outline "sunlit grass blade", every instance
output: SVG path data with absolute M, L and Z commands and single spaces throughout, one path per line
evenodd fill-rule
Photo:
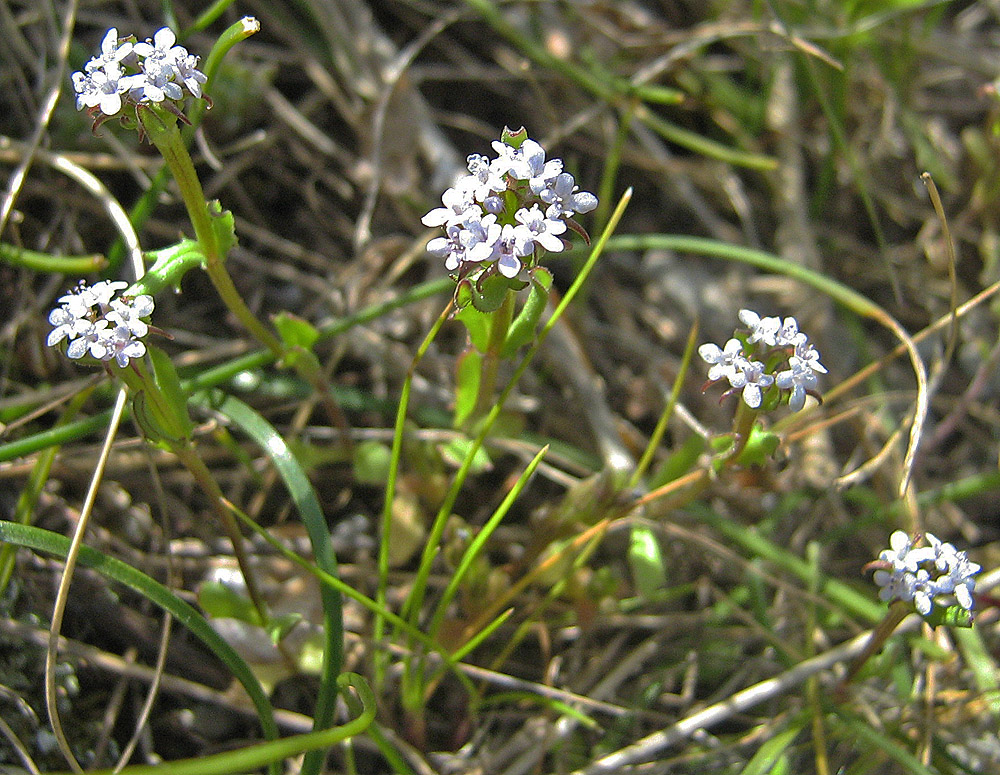
M 431 637 L 436 637 L 448 608 L 458 591 L 475 559 L 480 555 L 487 542 L 526 486 L 529 479 L 547 452 L 548 446 L 537 453 L 500 505 L 479 531 L 462 556 L 439 601 L 427 631 Z

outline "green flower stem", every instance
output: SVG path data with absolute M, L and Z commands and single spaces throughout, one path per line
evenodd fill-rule
M 475 407 L 468 424 L 472 427 L 489 412 L 494 402 L 501 354 L 513 317 L 516 293 L 508 291 L 501 306 L 491 314 L 490 327 L 487 349 L 481 364 L 481 374 Z
M 280 340 L 261 323 L 245 303 L 224 265 L 224 257 L 221 253 L 218 236 L 212 224 L 212 218 L 198 177 L 189 153 L 178 130 L 176 117 L 162 110 L 151 108 L 140 113 L 145 131 L 160 152 L 177 183 L 205 260 L 205 268 L 218 293 L 228 308 L 254 337 L 278 357 L 285 352 Z
M 748 406 L 740 396 L 737 401 L 737 409 L 733 427 L 734 439 L 733 445 L 725 454 L 725 461 L 735 461 L 746 447 L 751 435 L 758 411 Z

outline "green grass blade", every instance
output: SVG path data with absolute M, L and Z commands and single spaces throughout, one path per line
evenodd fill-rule
M 305 472 L 277 430 L 257 412 L 240 400 L 215 391 L 207 401 L 199 402 L 226 418 L 254 440 L 268 455 L 285 484 L 307 530 L 317 566 L 330 575 L 336 577 L 338 572 L 329 530 L 316 494 Z M 343 634 L 342 601 L 339 591 L 326 585 L 320 587 L 324 621 L 324 654 L 314 719 L 314 730 L 327 728 L 333 721 L 337 692 L 336 680 L 343 663 Z M 302 772 L 308 775 L 319 772 L 324 756 L 318 751 L 307 754 Z

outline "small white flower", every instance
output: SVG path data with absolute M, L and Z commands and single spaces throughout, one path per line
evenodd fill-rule
M 113 27 L 108 30 L 101 44 L 101 54 L 93 58 L 85 64 L 86 73 L 92 73 L 100 69 L 104 69 L 109 65 L 115 66 L 131 53 L 133 49 L 132 41 L 126 41 L 120 44 L 117 29 Z
M 124 326 L 137 337 L 144 337 L 148 332 L 148 324 L 140 319 L 148 316 L 154 311 L 154 302 L 151 296 L 141 295 L 134 298 L 130 303 L 116 298 L 110 302 L 111 310 L 106 315 L 106 319 L 114 326 Z
M 478 263 L 491 261 L 496 258 L 502 230 L 495 215 L 489 214 L 479 218 L 470 219 L 466 222 L 464 230 L 460 237 L 467 253 L 466 260 L 471 262 Z
M 93 300 L 92 304 L 96 305 L 107 306 L 117 292 L 128 287 L 128 283 L 121 281 L 112 281 L 104 280 L 81 290 L 80 295 L 86 294 L 88 298 Z
M 515 219 L 519 224 L 515 229 L 520 237 L 525 243 L 530 242 L 536 243 L 549 252 L 559 252 L 565 249 L 565 245 L 558 235 L 564 233 L 567 227 L 564 221 L 546 218 L 536 203 L 531 209 L 522 208 L 515 213 Z
M 443 207 L 433 209 L 423 216 L 421 221 L 425 226 L 432 227 L 464 222 L 479 213 L 479 209 L 475 204 L 472 190 L 455 187 L 447 189 L 442 196 Z
M 70 359 L 79 359 L 89 351 L 92 356 L 97 359 L 104 359 L 107 351 L 103 339 L 103 334 L 109 324 L 105 319 L 100 319 L 95 322 L 87 321 L 85 326 L 69 344 L 66 353 Z
M 748 344 L 754 344 L 759 341 L 770 347 L 776 346 L 778 333 L 782 323 L 778 317 L 768 317 L 762 318 L 754 311 L 747 309 L 741 309 L 738 314 L 739 320 L 751 330 L 747 340 Z
M 202 98 L 202 84 L 206 83 L 208 79 L 206 74 L 197 69 L 197 65 L 199 61 L 199 57 L 191 54 L 187 54 L 177 58 L 174 64 L 177 75 L 182 81 L 187 89 L 195 98 Z
M 774 377 L 764 372 L 765 366 L 761 361 L 747 361 L 743 366 L 744 383 L 742 393 L 742 397 L 747 406 L 753 409 L 758 409 L 762 401 L 762 392 L 773 384 Z M 740 386 L 730 381 L 734 388 Z
M 541 145 L 530 139 L 526 139 L 520 147 L 520 159 L 512 169 L 511 174 L 516 178 L 522 180 L 528 180 L 530 190 L 536 195 L 543 189 L 558 175 L 563 172 L 563 163 L 561 159 L 545 160 L 545 152 Z
M 890 549 L 882 551 L 879 556 L 880 562 L 888 564 L 890 568 L 879 568 L 874 575 L 874 581 L 881 587 L 880 598 L 885 601 L 896 599 L 913 602 L 916 610 L 925 617 L 931 612 L 935 598 L 942 595 L 953 595 L 962 608 L 971 611 L 973 605 L 974 577 L 981 569 L 979 565 L 969 561 L 966 553 L 957 551 L 951 544 L 944 543 L 931 534 L 924 535 L 930 546 L 914 548 L 911 538 L 901 531 L 895 531 L 890 538 Z
M 724 348 L 720 348 L 713 343 L 702 344 L 698 351 L 701 358 L 710 365 L 708 373 L 708 379 L 713 382 L 725 378 L 732 384 L 732 380 L 738 375 L 742 380 L 743 374 L 743 365 L 747 360 L 743 352 L 743 344 L 738 340 L 732 337 L 726 344 Z
M 123 94 L 128 92 L 130 85 L 130 76 L 125 76 L 117 64 L 110 64 L 105 68 L 99 69 L 87 74 L 79 72 L 74 73 L 72 77 L 74 89 L 77 94 L 76 109 L 99 107 L 102 113 L 109 116 L 115 115 L 121 110 Z
M 804 346 L 807 340 L 807 336 L 803 333 L 799 332 L 797 322 L 794 317 L 786 317 L 778 330 L 775 338 L 777 346 L 791 346 L 795 347 Z
M 429 254 L 445 259 L 445 266 L 448 271 L 455 271 L 465 258 L 466 249 L 461 238 L 464 227 L 460 224 L 452 224 L 447 226 L 445 236 L 435 238 L 429 241 L 426 249 Z
M 133 48 L 137 55 L 148 60 L 161 60 L 172 66 L 180 58 L 188 55 L 187 50 L 182 46 L 175 46 L 176 37 L 173 31 L 166 26 L 155 32 L 152 40 L 136 43 Z
M 65 338 L 72 340 L 87 330 L 91 322 L 76 313 L 67 305 L 63 305 L 52 310 L 49 315 L 48 320 L 54 327 L 46 339 L 46 346 L 53 346 Z
M 161 59 L 147 58 L 141 64 L 142 72 L 132 77 L 131 86 L 132 98 L 138 102 L 146 102 L 161 103 L 164 99 L 179 100 L 183 98 L 183 91 L 180 85 L 172 80 L 176 72 L 173 64 Z

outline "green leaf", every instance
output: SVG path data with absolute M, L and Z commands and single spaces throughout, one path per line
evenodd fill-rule
M 657 538 L 648 526 L 637 525 L 632 528 L 628 553 L 628 561 L 639 595 L 646 600 L 652 599 L 666 584 L 666 574 L 662 552 Z
M 973 626 L 973 614 L 958 604 L 947 606 L 935 606 L 928 615 L 924 617 L 925 621 L 933 627 L 944 625 L 951 627 L 970 628 Z
M 226 256 L 231 249 L 237 244 L 234 216 L 230 211 L 222 209 L 221 204 L 218 200 L 212 200 L 208 205 L 208 211 L 213 229 L 217 238 L 220 256 Z
M 147 345 L 147 350 L 152 366 L 154 383 L 159 389 L 168 406 L 172 416 L 168 420 L 170 424 L 167 429 L 173 439 L 189 439 L 195 425 L 188 414 L 187 405 L 187 397 L 181 386 L 177 372 L 171 359 L 168 354 L 156 347 Z
M 384 444 L 373 440 L 366 440 L 354 446 L 353 455 L 354 476 L 357 482 L 361 484 L 384 486 L 388 476 L 391 454 L 390 448 Z
M 461 464 L 473 447 L 473 440 L 466 438 L 455 438 L 442 445 L 440 449 L 442 457 L 445 461 L 457 466 Z M 469 470 L 474 474 L 484 473 L 492 468 L 492 463 L 484 448 L 480 447 L 475 450 Z
M 238 592 L 227 585 L 217 581 L 205 581 L 198 590 L 198 602 L 204 612 L 213 618 L 224 618 L 235 619 L 260 627 L 261 623 L 259 614 L 249 597 Z
M 297 347 L 307 351 L 311 351 L 320 334 L 318 329 L 306 320 L 290 312 L 284 311 L 274 316 L 273 323 L 283 342 L 289 348 Z
M 553 279 L 551 272 L 543 267 L 537 267 L 532 273 L 531 290 L 525 303 L 520 312 L 511 324 L 501 352 L 502 357 L 507 358 L 512 357 L 520 347 L 534 340 L 536 334 L 538 323 L 545 308 Z
M 679 478 L 693 469 L 706 449 L 706 442 L 701 436 L 691 435 L 661 463 L 651 478 L 650 483 L 650 488 L 655 489 Z
M 491 313 L 497 310 L 503 303 L 505 296 L 510 290 L 510 281 L 498 274 L 494 274 L 473 285 L 472 304 L 478 310 L 485 313 Z
M 290 612 L 290 613 L 277 617 L 272 618 L 268 627 L 268 632 L 273 644 L 277 645 L 288 635 L 295 626 L 303 620 L 303 615 L 298 612 Z
M 468 305 L 463 307 L 454 316 L 465 326 L 472 344 L 479 352 L 485 353 L 488 348 L 488 343 L 491 317 L 472 306 L 472 295 L 471 284 L 467 284 L 470 295 Z
M 505 126 L 501 133 L 501 141 L 515 149 L 519 148 L 528 137 L 528 133 L 525 127 L 521 127 L 515 130 Z
M 737 457 L 736 462 L 741 465 L 763 465 L 772 458 L 780 442 L 780 438 L 775 434 L 765 430 L 758 424 L 754 424 L 750 437 L 745 447 Z
M 483 357 L 477 350 L 470 348 L 459 356 L 457 363 L 457 372 L 455 392 L 455 409 L 454 424 L 456 428 L 460 428 L 470 416 L 474 410 L 477 402 L 481 378 L 481 366 Z
M 152 261 L 152 265 L 140 279 L 126 290 L 124 295 L 135 296 L 145 294 L 154 295 L 165 287 L 170 286 L 179 291 L 181 279 L 191 268 L 204 267 L 205 259 L 196 240 L 184 239 L 176 244 L 156 251 L 152 251 L 146 254 L 147 261 Z

